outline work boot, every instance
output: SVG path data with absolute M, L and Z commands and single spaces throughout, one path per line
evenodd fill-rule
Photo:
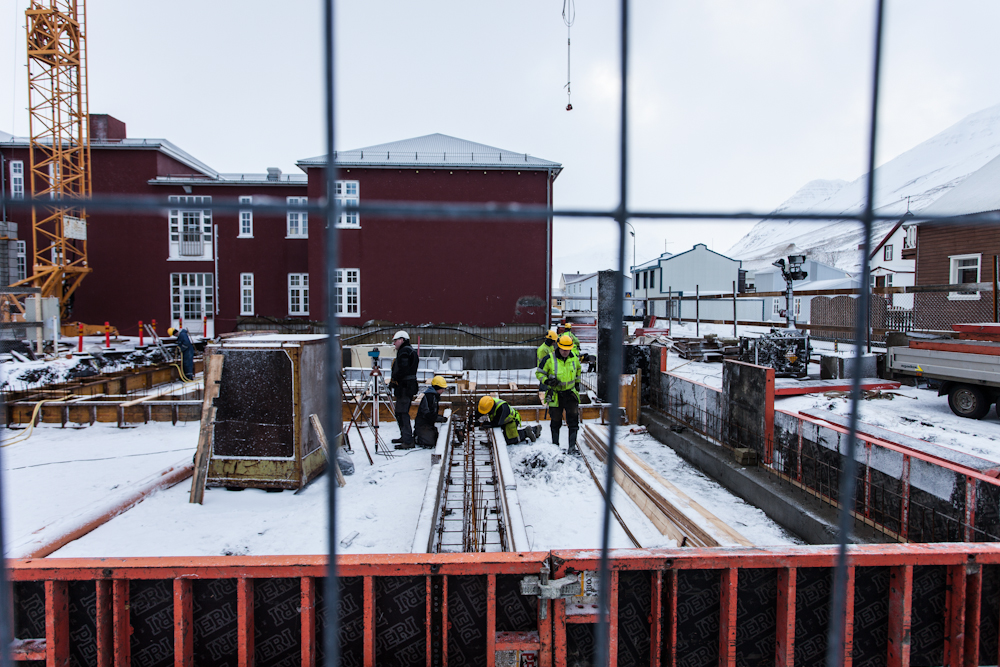
M 535 425 L 537 426 L 530 427 L 531 434 L 531 438 L 532 442 L 536 441 L 540 434 L 543 428 L 539 425 Z
M 390 441 L 394 444 L 398 444 L 403 443 L 403 441 L 402 437 L 397 438 L 393 439 Z
M 413 449 L 416 445 L 412 442 L 407 443 L 397 444 L 393 449 L 400 450 L 406 450 Z
M 559 436 L 560 428 L 551 426 L 550 427 L 552 443 L 555 445 L 559 445 Z
M 567 450 L 569 454 L 578 454 L 579 452 L 577 445 L 577 429 L 569 429 L 569 441 L 568 450 Z

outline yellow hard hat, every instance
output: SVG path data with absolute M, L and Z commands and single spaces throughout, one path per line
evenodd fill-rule
M 173 336 L 177 333 L 177 329 L 172 327 L 169 327 L 167 331 L 167 335 L 169 336 Z
M 494 405 L 495 401 L 491 396 L 483 396 L 480 400 L 478 404 L 478 412 L 481 414 L 486 414 L 490 412 Z
M 572 338 L 565 334 L 559 338 L 558 343 L 558 347 L 563 350 L 571 350 L 574 348 L 574 344 Z
M 546 339 L 554 341 L 556 341 L 558 337 L 555 330 L 554 329 L 550 329 L 546 334 Z
M 446 388 L 447 386 L 446 380 L 440 376 L 434 376 L 430 383 L 432 387 L 441 388 Z
M 570 322 L 568 322 L 564 324 L 564 328 L 568 329 L 572 328 L 572 323 Z

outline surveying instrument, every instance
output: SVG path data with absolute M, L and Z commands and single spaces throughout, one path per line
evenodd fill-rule
M 385 406 L 392 415 L 394 411 L 394 403 L 379 365 L 379 351 L 376 347 L 367 353 L 372 360 L 372 366 L 366 386 L 356 396 L 356 404 L 351 419 L 352 424 L 357 427 L 360 435 L 360 426 L 357 421 L 360 416 L 374 432 L 376 452 L 390 458 L 394 457 L 392 448 L 388 447 L 379 435 L 379 411 L 381 406 Z M 365 405 L 370 406 L 370 416 L 365 414 Z

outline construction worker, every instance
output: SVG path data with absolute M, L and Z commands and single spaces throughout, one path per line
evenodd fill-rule
M 440 395 L 446 391 L 447 384 L 444 378 L 440 376 L 436 376 L 431 380 L 431 384 L 423 393 L 414 423 L 414 440 L 417 445 L 426 448 L 435 448 L 438 437 L 438 430 L 434 424 L 446 422 L 446 418 L 438 414 Z
M 568 322 L 564 324 L 564 328 L 563 335 L 568 335 L 572 339 L 574 346 L 574 351 L 579 355 L 581 350 L 580 346 L 580 342 L 576 335 L 572 332 L 572 323 Z
M 536 370 L 536 376 L 547 388 L 546 398 L 550 411 L 552 443 L 558 445 L 564 411 L 569 434 L 568 454 L 577 454 L 577 434 L 579 426 L 579 398 L 581 367 L 579 355 L 574 351 L 573 340 L 569 335 L 564 334 L 558 340 L 556 353 L 546 359 L 543 366 Z
M 521 419 L 518 411 L 511 406 L 504 400 L 487 395 L 482 397 L 478 403 L 477 409 L 480 416 L 480 422 L 489 427 L 503 427 L 506 444 L 511 445 L 526 441 L 534 442 L 542 430 L 540 426 L 521 428 Z
M 536 367 L 541 368 L 546 358 L 554 352 L 556 343 L 558 337 L 555 329 L 550 329 L 545 336 L 545 340 L 538 347 L 536 351 Z M 543 401 L 544 394 L 546 387 L 540 382 L 538 388 L 539 396 L 539 400 Z
M 173 327 L 169 327 L 167 332 L 168 336 L 176 336 L 176 342 L 182 354 L 182 368 L 184 377 L 189 380 L 194 378 L 194 347 L 187 329 L 185 328 L 178 329 Z
M 400 330 L 393 336 L 393 343 L 396 349 L 396 357 L 392 364 L 389 387 L 394 390 L 394 413 L 400 429 L 400 437 L 391 441 L 398 444 L 397 449 L 412 449 L 414 446 L 413 435 L 409 415 L 410 405 L 417 392 L 417 381 L 416 377 L 419 359 L 417 353 L 411 346 L 408 333 Z

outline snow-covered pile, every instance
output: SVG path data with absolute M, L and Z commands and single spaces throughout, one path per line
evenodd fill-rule
M 906 211 L 917 212 L 928 206 L 1000 154 L 1000 104 L 971 115 L 933 137 L 875 169 L 875 200 L 877 213 L 903 216 Z M 829 223 L 803 220 L 779 220 L 765 219 L 758 223 L 725 254 L 744 261 L 743 268 L 752 270 L 767 267 L 777 258 L 794 253 L 807 253 L 811 258 L 855 273 L 861 263 L 857 247 L 863 240 L 858 222 Z M 774 212 L 830 214 L 859 213 L 864 208 L 867 183 L 867 174 L 852 181 L 811 181 L 778 207 Z M 894 224 L 894 220 L 876 223 L 874 238 L 878 241 Z

